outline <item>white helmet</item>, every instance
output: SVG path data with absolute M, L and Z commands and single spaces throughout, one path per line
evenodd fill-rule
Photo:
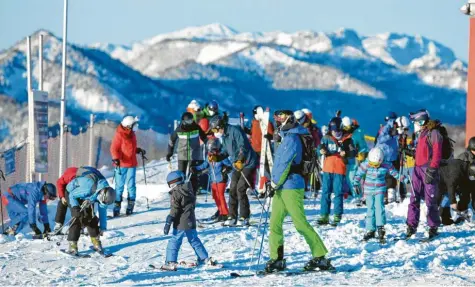
M 124 117 L 120 124 L 124 127 L 133 128 L 136 123 L 138 123 L 139 119 L 137 118 L 139 117 L 128 116 Z
M 305 122 L 306 117 L 305 113 L 301 110 L 297 110 L 294 112 L 294 116 L 297 121 L 299 124 L 303 124 L 304 120 Z
M 372 166 L 379 167 L 383 161 L 384 159 L 384 153 L 380 148 L 376 147 L 371 149 L 368 155 L 368 160 L 370 165 Z
M 347 128 L 352 126 L 352 122 L 350 118 L 346 116 L 342 118 L 342 124 L 345 129 L 345 127 Z
M 323 135 L 324 136 L 328 134 L 328 126 L 324 125 L 321 127 L 321 131 Z
M 305 108 L 301 110 L 304 114 L 309 115 L 307 114 L 312 114 L 312 113 L 309 109 Z
M 201 109 L 201 107 L 199 103 L 195 100 L 193 100 L 189 103 L 188 108 L 190 108 L 195 111 L 197 111 Z

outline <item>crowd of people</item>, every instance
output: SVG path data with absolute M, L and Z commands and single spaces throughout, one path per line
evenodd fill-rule
M 367 206 L 365 241 L 375 238 L 384 243 L 386 219 L 385 205 L 395 201 L 402 202 L 410 193 L 405 238 L 411 238 L 417 231 L 420 219 L 420 203 L 423 199 L 427 207 L 428 241 L 439 235 L 439 227 L 470 220 L 470 208 L 475 208 L 475 137 L 470 138 L 466 151 L 458 156 L 454 155 L 453 145 L 443 124 L 432 118 L 427 110 L 420 110 L 401 117 L 390 111 L 375 136 L 374 143 L 370 145 L 358 121 L 338 112 L 327 124 L 319 127 L 310 109 L 275 111 L 270 118 L 261 106 L 254 107 L 252 120 L 235 125 L 230 124 L 228 115 L 221 111 L 216 101 L 212 101 L 203 107 L 194 99 L 182 115 L 179 125 L 170 136 L 166 158 L 170 163 L 175 153 L 178 163 L 177 170 L 170 171 L 166 179 L 170 189 L 171 209 L 164 228 L 166 236 L 173 229 L 167 248 L 164 270 L 177 270 L 179 250 L 185 235 L 197 254 L 199 264 L 217 265 L 208 254 L 198 236 L 195 211 L 196 197 L 200 191 L 200 178 L 207 174 L 217 212 L 207 220 L 209 224 L 221 224 L 226 227 L 249 226 L 251 214 L 249 196 L 272 202 L 270 210 L 269 241 L 270 257 L 266 264 L 265 272 L 275 272 L 285 269 L 283 223 L 286 216 L 290 216 L 296 229 L 305 239 L 313 256 L 305 265 L 306 270 L 330 270 L 334 268 L 326 257 L 328 252 L 323 241 L 305 217 L 304 199 L 321 191 L 320 212 L 317 224 L 338 227 L 344 215 L 345 201 Z M 138 147 L 135 132 L 138 127 L 138 119 L 127 115 L 118 127 L 110 148 L 114 171 L 115 189 L 111 188 L 101 173 L 93 167 L 69 167 L 55 184 L 40 182 L 14 184 L 2 198 L 10 217 L 10 225 L 6 234 L 15 235 L 28 223 L 36 236 L 59 234 L 68 225 L 69 254 L 78 255 L 77 241 L 86 226 L 94 248 L 103 251 L 100 237 L 107 228 L 107 205 L 113 205 L 113 217 L 121 216 L 123 193 L 126 185 L 128 190 L 125 216 L 133 215 L 136 196 L 135 176 L 138 156 L 145 157 L 146 151 Z M 54 231 L 50 229 L 46 207 L 47 201 L 59 197 Z M 43 233 L 36 225 L 36 205 L 40 210 L 40 220 L 44 225 Z M 71 220 L 65 225 L 66 211 L 71 210 Z M 95 211 L 95 203 L 98 203 L 98 218 Z M 229 202 L 224 196 L 229 191 Z

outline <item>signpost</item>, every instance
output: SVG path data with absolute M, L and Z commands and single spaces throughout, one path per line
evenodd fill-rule
M 48 92 L 33 90 L 34 106 L 34 171 L 37 173 L 48 173 Z

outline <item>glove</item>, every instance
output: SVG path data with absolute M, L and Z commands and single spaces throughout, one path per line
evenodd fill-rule
M 49 223 L 45 223 L 44 225 L 44 229 L 43 234 L 46 234 L 51 233 L 50 223 L 49 225 Z
M 275 189 L 271 181 L 267 181 L 265 184 L 266 188 L 267 196 L 268 197 L 272 198 L 275 194 Z
M 361 152 L 359 153 L 358 153 L 357 157 L 357 161 L 359 162 L 363 162 L 366 158 L 367 157 L 367 153 Z
M 136 150 L 136 154 L 142 154 L 140 155 L 145 156 L 146 152 L 144 149 L 138 148 Z
M 214 154 L 209 154 L 208 157 L 208 162 L 217 162 L 218 158 L 218 156 Z
M 320 153 L 323 155 L 326 155 L 327 153 L 326 149 L 320 149 Z
M 118 159 L 113 159 L 112 162 L 115 166 L 119 167 L 120 165 L 120 160 Z
M 242 170 L 244 167 L 244 165 L 242 161 L 238 160 L 239 161 L 235 161 L 233 164 L 234 168 L 238 171 L 242 171 Z
M 425 174 L 425 178 L 424 180 L 425 184 L 435 184 L 438 178 L 438 169 L 429 167 L 426 170 Z
M 35 234 L 36 235 L 40 235 L 41 233 L 40 229 L 38 228 L 36 224 L 30 224 L 30 226 L 32 230 Z
M 172 154 L 167 154 L 166 157 L 166 161 L 169 162 L 171 161 Z
M 61 203 L 66 206 L 68 205 L 67 201 L 65 197 L 62 197 L 61 199 Z
M 89 200 L 86 200 L 82 203 L 81 208 L 81 209 L 85 209 L 91 206 L 92 204 L 93 203 Z
M 264 134 L 264 139 L 265 137 L 268 141 L 272 141 L 274 138 L 274 136 L 270 134 L 266 134 L 265 136 Z
M 166 219 L 166 221 L 163 232 L 164 232 L 165 235 L 168 235 L 171 225 L 174 220 L 174 217 L 173 217 L 169 215 L 168 215 Z
M 80 216 L 80 208 L 77 206 L 73 207 L 71 209 L 71 216 L 77 218 L 81 217 Z
M 193 174 L 198 174 L 200 172 L 197 168 L 196 166 L 192 166 L 191 168 L 190 166 L 190 172 Z

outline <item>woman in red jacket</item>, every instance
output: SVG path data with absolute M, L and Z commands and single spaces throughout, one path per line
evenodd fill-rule
M 118 127 L 110 148 L 113 163 L 116 166 L 115 177 L 116 200 L 113 212 L 114 217 L 120 216 L 122 197 L 125 185 L 127 184 L 128 196 L 128 202 L 126 211 L 126 215 L 132 214 L 135 203 L 136 195 L 136 168 L 138 164 L 136 154 L 140 154 L 145 155 L 145 150 L 137 147 L 137 141 L 135 131 L 138 130 L 138 117 L 126 116 Z

